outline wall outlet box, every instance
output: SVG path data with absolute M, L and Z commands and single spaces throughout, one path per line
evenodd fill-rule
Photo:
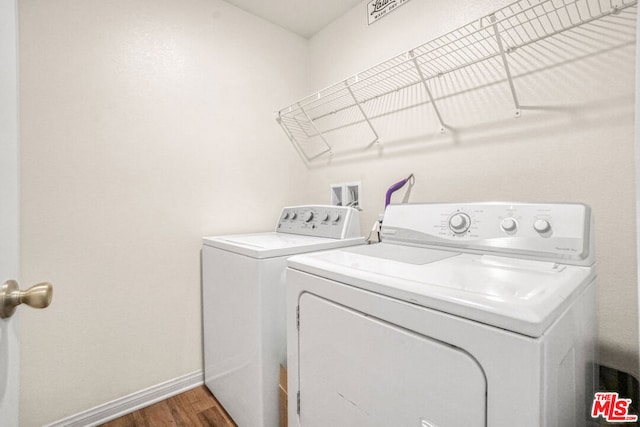
M 336 206 L 341 206 L 362 207 L 361 192 L 361 182 L 349 182 L 351 183 L 330 184 L 330 204 Z

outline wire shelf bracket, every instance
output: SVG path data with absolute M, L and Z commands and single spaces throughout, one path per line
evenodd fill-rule
M 422 83 L 439 122 L 440 126 L 440 132 L 443 133 L 445 132 L 445 126 L 440 112 L 435 101 L 431 91 L 428 85 L 424 75 L 418 63 L 413 50 L 408 52 L 408 56 L 411 58 Z
M 361 113 L 364 119 L 367 123 L 374 135 L 374 139 L 370 142 L 369 146 L 379 142 L 379 136 L 378 134 L 364 110 L 361 104 L 356 97 L 351 87 L 349 86 L 348 81 L 344 82 L 346 88 L 350 94 L 358 109 Z M 357 75 L 356 78 L 357 81 Z
M 509 64 L 503 43 L 502 38 L 499 31 L 497 21 L 495 14 L 491 14 L 489 18 L 495 35 L 497 47 L 498 47 L 504 69 L 509 85 L 511 93 L 515 107 L 515 117 L 520 117 L 521 113 L 520 106 L 512 75 L 510 69 Z

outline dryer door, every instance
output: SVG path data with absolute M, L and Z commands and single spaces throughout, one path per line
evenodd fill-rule
M 486 426 L 486 380 L 482 369 L 474 358 L 463 350 L 429 338 L 314 295 L 306 293 L 300 297 L 299 355 L 300 425 L 304 427 L 347 426 L 413 426 L 417 427 Z M 390 302 L 390 311 L 394 304 Z

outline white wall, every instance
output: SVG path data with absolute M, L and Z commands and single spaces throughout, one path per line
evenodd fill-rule
M 273 118 L 273 109 L 306 93 L 305 64 L 307 41 L 218 0 L 157 1 L 29 0 L 20 1 L 22 222 L 22 282 L 51 281 L 55 285 L 53 303 L 46 311 L 23 310 L 22 347 L 21 426 L 40 426 L 201 368 L 200 237 L 206 235 L 271 229 L 282 206 L 293 203 L 302 190 L 306 171 Z
M 385 191 L 392 184 L 414 172 L 416 179 L 409 201 L 489 201 L 493 200 L 583 202 L 593 206 L 596 223 L 596 245 L 599 275 L 600 362 L 638 376 L 638 311 L 635 239 L 634 141 L 635 23 L 632 14 L 625 27 L 616 29 L 623 43 L 614 50 L 605 46 L 618 44 L 614 35 L 602 29 L 608 25 L 580 30 L 574 35 L 557 37 L 517 51 L 509 56 L 523 110 L 521 117 L 516 119 L 507 84 L 503 83 L 438 101 L 443 116 L 450 128 L 445 134 L 440 134 L 432 113 L 422 108 L 419 114 L 411 111 L 378 122 L 382 129 L 382 146 L 350 155 L 335 154 L 330 160 L 321 160 L 310 167 L 311 184 L 306 195 L 309 201 L 327 197 L 330 182 L 363 181 L 363 231 L 367 232 L 383 208 Z M 364 2 L 314 36 L 310 44 L 310 65 L 312 85 L 318 90 L 487 14 L 511 1 L 494 0 L 489 2 L 411 1 L 371 26 L 367 26 Z M 424 134 L 407 138 L 399 136 L 411 121 L 429 123 Z M 442 86 L 475 77 L 471 71 L 443 78 Z M 361 139 L 363 148 L 370 137 L 365 131 Z

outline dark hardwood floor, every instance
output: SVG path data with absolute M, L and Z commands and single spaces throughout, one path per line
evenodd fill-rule
M 114 420 L 104 424 L 100 427 L 170 427 L 237 427 L 236 425 L 208 389 L 203 385 L 173 397 Z

